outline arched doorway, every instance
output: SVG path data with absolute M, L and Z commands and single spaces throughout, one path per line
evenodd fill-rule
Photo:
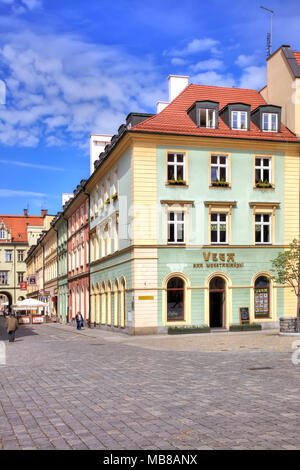
M 210 280 L 209 287 L 209 315 L 210 327 L 215 328 L 220 328 L 225 327 L 226 323 L 226 283 L 225 279 L 219 276 L 215 276 Z
M 7 312 L 9 312 L 11 308 L 12 302 L 12 297 L 10 293 L 8 292 L 0 291 L 0 308 L 2 315 L 4 311 Z

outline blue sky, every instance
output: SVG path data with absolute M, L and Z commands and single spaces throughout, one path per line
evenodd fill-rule
M 28 207 L 31 214 L 38 214 L 43 207 L 54 214 L 61 209 L 61 192 L 72 192 L 81 179 L 89 176 L 89 134 L 94 133 L 115 133 L 129 112 L 154 112 L 157 100 L 167 100 L 167 78 L 169 74 L 188 74 L 192 83 L 242 87 L 260 89 L 266 82 L 266 36 L 269 26 L 269 15 L 258 7 L 262 5 L 275 10 L 273 33 L 273 51 L 283 44 L 290 44 L 293 50 L 300 50 L 300 4 L 298 0 L 281 1 L 247 0 L 232 1 L 220 0 L 151 1 L 91 0 L 0 0 L 0 78 L 6 86 L 6 104 L 0 104 L 0 214 L 18 214 Z

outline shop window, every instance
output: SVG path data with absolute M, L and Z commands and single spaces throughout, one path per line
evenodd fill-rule
M 176 321 L 184 321 L 184 312 L 185 290 L 185 285 L 184 280 L 178 277 L 173 277 L 168 281 L 167 286 L 167 322 Z
M 270 316 L 270 282 L 268 278 L 264 276 L 261 276 L 256 279 L 255 283 L 254 292 L 254 298 L 255 318 L 261 318 Z

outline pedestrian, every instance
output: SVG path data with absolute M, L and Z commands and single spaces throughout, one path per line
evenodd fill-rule
M 78 330 L 82 330 L 81 329 L 83 325 L 83 318 L 80 312 L 78 312 L 76 316 L 77 328 Z
M 6 328 L 8 333 L 9 341 L 10 342 L 14 342 L 15 338 L 15 333 L 18 328 L 18 321 L 13 314 L 10 314 L 6 321 Z

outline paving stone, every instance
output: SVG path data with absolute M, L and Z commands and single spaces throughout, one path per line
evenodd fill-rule
M 32 328 L 34 335 L 22 325 L 16 335 L 23 340 L 7 346 L 7 366 L 1 366 L 0 383 L 1 394 L 0 413 L 0 449 L 124 449 L 129 450 L 208 449 L 275 449 L 292 450 L 300 448 L 299 400 L 298 395 L 300 382 L 299 367 L 292 364 L 290 343 L 272 333 L 257 333 L 208 336 L 196 335 L 192 338 L 148 337 L 131 337 L 98 330 L 92 334 L 87 328 L 84 335 L 78 334 L 69 326 L 40 325 Z M 0 316 L 0 340 L 7 340 Z M 101 349 L 90 346 L 101 341 Z M 255 367 L 269 367 L 269 369 L 248 370 Z

